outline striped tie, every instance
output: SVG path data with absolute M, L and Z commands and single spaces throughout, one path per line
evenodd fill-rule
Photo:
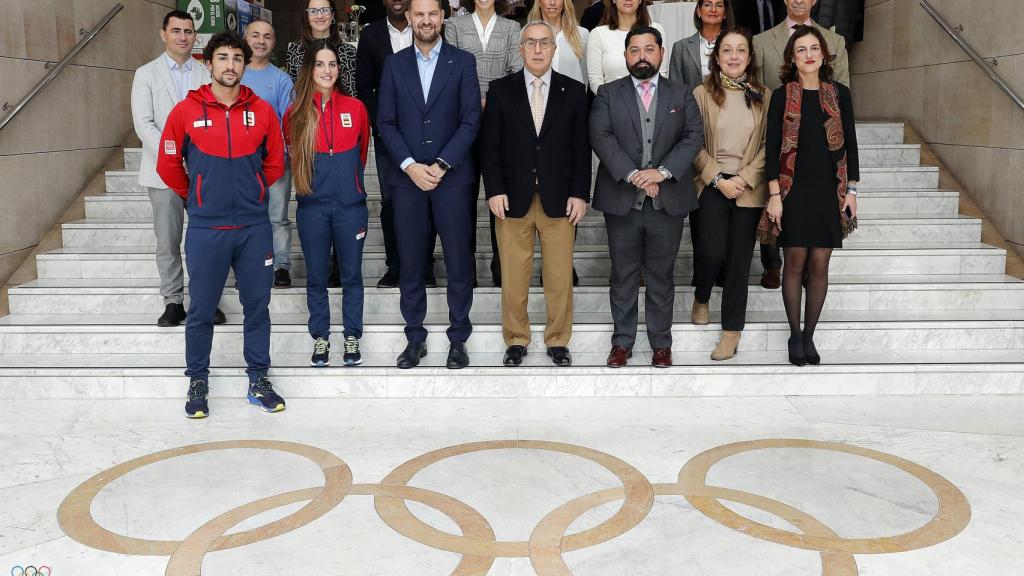
M 539 78 L 535 78 L 532 82 L 533 90 L 531 101 L 531 107 L 536 133 L 540 133 L 544 115 L 544 102 L 541 88 L 543 85 L 543 80 Z

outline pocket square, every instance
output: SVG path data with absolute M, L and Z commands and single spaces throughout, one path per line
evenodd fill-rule
M 674 107 L 670 109 L 670 114 L 679 112 L 680 110 L 681 112 L 681 108 L 678 107 Z

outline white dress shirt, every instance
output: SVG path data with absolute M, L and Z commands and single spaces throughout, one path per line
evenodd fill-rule
M 574 79 L 586 85 L 588 81 L 587 77 L 586 54 L 589 35 L 589 31 L 582 27 L 577 26 L 583 53 L 578 59 L 572 47 L 563 31 L 559 31 L 556 37 L 556 49 L 552 64 L 552 69 L 559 73 Z
M 191 71 L 195 61 L 190 55 L 184 64 L 180 65 L 175 61 L 165 52 L 164 57 L 169 69 L 177 91 L 177 98 L 178 102 L 184 100 L 188 92 L 189 88 Z
M 714 49 L 715 44 L 706 39 L 702 34 L 698 34 L 699 40 L 699 57 L 700 55 L 702 77 L 706 78 L 710 73 L 710 65 L 711 53 Z
M 497 14 L 493 14 L 490 18 L 486 27 L 483 26 L 477 13 L 473 11 L 472 18 L 473 22 L 477 30 L 483 50 L 486 52 L 490 36 L 494 29 L 497 19 Z
M 393 53 L 398 53 L 399 51 L 412 45 L 413 41 L 412 24 L 407 24 L 404 30 L 399 30 L 395 27 L 385 18 L 387 26 L 391 45 Z
M 523 71 L 524 75 L 528 98 L 532 104 L 533 96 L 533 83 L 535 79 L 540 78 L 543 83 L 541 87 L 541 91 L 543 104 L 543 108 L 546 112 L 546 105 L 548 100 L 552 75 L 552 70 L 550 67 L 543 75 L 539 77 L 534 76 L 531 72 L 524 67 Z

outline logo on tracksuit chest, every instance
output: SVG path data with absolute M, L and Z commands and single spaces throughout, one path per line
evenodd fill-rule
M 249 111 L 243 113 L 243 126 L 256 127 L 256 119 L 255 112 Z

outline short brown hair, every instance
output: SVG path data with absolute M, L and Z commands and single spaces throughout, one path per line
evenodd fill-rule
M 790 38 L 784 51 L 784 64 L 780 70 L 780 79 L 783 84 L 799 80 L 799 75 L 794 62 L 794 48 L 796 40 L 809 35 L 814 35 L 819 42 L 823 56 L 821 68 L 819 70 L 819 80 L 824 81 L 831 81 L 834 69 L 832 64 L 833 58 L 823 34 L 815 26 L 807 25 L 803 26 L 797 26 L 795 31 Z

